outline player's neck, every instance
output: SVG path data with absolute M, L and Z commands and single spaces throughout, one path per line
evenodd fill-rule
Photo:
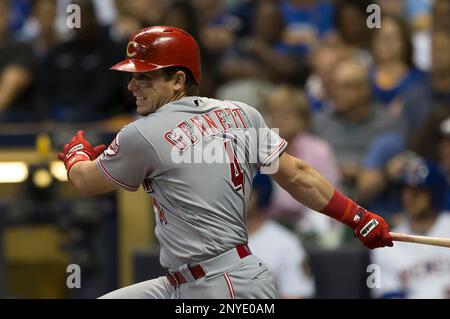
M 168 103 L 176 101 L 185 97 L 187 97 L 187 94 L 183 91 L 179 91 L 181 92 L 177 92 Z
M 157 110 L 164 106 L 168 104 L 176 101 L 188 96 L 186 94 L 183 90 L 182 92 L 176 93 L 172 96 L 168 98 L 167 99 L 162 101 L 162 103 L 158 106 L 157 106 L 156 110 Z
M 410 218 L 410 224 L 411 230 L 415 233 L 421 234 L 425 234 L 429 232 L 429 231 L 433 226 L 436 220 L 437 216 L 434 212 L 430 212 L 423 215 L 418 216 Z

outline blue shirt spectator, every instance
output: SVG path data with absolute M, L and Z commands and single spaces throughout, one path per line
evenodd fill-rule
M 294 1 L 283 1 L 280 6 L 280 7 L 287 29 L 284 37 L 286 42 L 292 45 L 296 45 L 300 46 L 303 54 L 308 54 L 313 46 L 328 33 L 334 30 L 334 24 L 333 19 L 335 6 L 328 1 L 309 1 L 306 3 Z
M 11 0 L 10 3 L 11 25 L 11 29 L 14 33 L 19 31 L 25 23 L 27 19 L 31 12 L 32 4 L 32 0 Z
M 334 29 L 333 21 L 334 5 L 328 1 L 318 1 L 308 6 L 301 7 L 293 5 L 290 1 L 284 1 L 281 5 L 281 10 L 286 23 L 288 27 L 293 26 L 306 26 L 317 31 L 317 34 L 321 37 Z
M 393 132 L 389 132 L 376 138 L 370 146 L 364 157 L 362 166 L 364 171 L 378 171 L 382 175 L 388 161 L 405 150 L 405 141 L 400 134 Z M 393 214 L 399 212 L 401 208 L 400 201 L 400 189 L 394 185 L 390 185 L 366 203 L 366 206 L 369 210 L 381 212 L 385 215 Z
M 381 87 L 375 80 L 376 75 L 374 70 L 371 71 L 371 80 L 374 97 L 380 102 L 386 105 L 390 104 L 397 96 L 403 95 L 409 91 L 416 83 L 428 80 L 427 74 L 417 69 L 410 69 L 406 74 L 401 80 L 392 87 L 386 88 Z

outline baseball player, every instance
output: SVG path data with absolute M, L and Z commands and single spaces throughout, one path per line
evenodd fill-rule
M 141 30 L 129 40 L 126 59 L 111 69 L 130 73 L 129 89 L 136 99 L 137 112 L 143 117 L 122 128 L 108 148 L 103 145 L 94 147 L 85 139 L 82 130 L 78 132 L 58 156 L 65 164 L 70 182 L 82 193 L 92 195 L 112 191 L 120 188 L 135 192 L 141 185 L 152 196 L 156 214 L 156 235 L 161 245 L 160 264 L 169 271 L 165 276 L 120 289 L 103 297 L 108 298 L 274 298 L 276 294 L 272 275 L 262 261 L 252 254 L 247 245 L 247 233 L 245 225 L 246 204 L 250 197 L 252 178 L 258 170 L 272 173 L 272 177 L 294 197 L 308 207 L 337 219 L 353 228 L 357 237 L 369 248 L 392 246 L 388 224 L 377 215 L 367 211 L 334 189 L 330 183 L 300 159 L 292 157 L 284 152 L 287 142 L 267 127 L 262 117 L 254 108 L 239 102 L 219 100 L 196 96 L 201 78 L 199 48 L 194 38 L 183 30 L 166 26 L 155 26 Z

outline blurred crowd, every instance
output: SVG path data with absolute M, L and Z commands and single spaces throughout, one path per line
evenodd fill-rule
M 0 0 L 0 123 L 33 122 L 75 122 L 103 120 L 134 113 L 134 102 L 126 87 L 128 78 L 107 69 L 122 58 L 129 37 L 142 27 L 159 24 L 176 26 L 185 29 L 197 38 L 201 47 L 203 78 L 200 95 L 242 101 L 260 109 L 271 127 L 280 129 L 280 134 L 289 141 L 289 152 L 303 159 L 360 203 L 387 217 L 402 210 L 397 177 L 405 160 L 411 152 L 438 163 L 444 171 L 450 174 L 450 129 L 444 123 L 450 113 L 450 2 L 445 0 L 233 0 L 229 1 L 197 0 L 186 1 L 124 0 Z M 322 219 L 304 214 L 305 209 L 277 186 L 271 215 L 291 223 L 304 219 L 299 225 L 304 230 L 330 226 Z M 72 12 L 66 8 L 71 2 L 81 7 L 81 28 L 70 29 L 66 24 Z M 368 26 L 373 11 L 366 9 L 373 3 L 379 4 L 381 28 Z M 450 207 L 450 194 L 445 207 Z
M 450 0 L 441 0 L 144 0 L 0 0 L 0 123 L 35 122 L 76 122 L 106 120 L 123 115 L 134 116 L 134 102 L 126 88 L 128 78 L 107 69 L 123 57 L 129 37 L 142 27 L 161 24 L 181 27 L 198 39 L 202 54 L 201 96 L 243 101 L 259 109 L 270 126 L 280 130 L 280 135 L 289 141 L 288 152 L 306 161 L 358 203 L 388 219 L 392 225 L 402 224 L 402 212 L 413 211 L 417 205 L 407 205 L 416 197 L 405 192 L 404 171 L 411 161 L 421 159 L 447 177 L 444 183 L 418 184 L 434 194 L 433 187 L 440 189 L 439 202 L 426 208 L 438 212 L 450 209 L 450 188 L 447 180 L 450 174 Z M 282 222 L 304 236 L 305 244 L 312 243 L 329 247 L 339 245 L 346 238 L 340 227 L 320 214 L 307 214 L 307 208 L 299 204 L 275 184 L 273 198 L 265 214 Z M 70 2 L 81 6 L 82 28 L 69 29 L 66 25 L 67 6 Z M 379 4 L 381 27 L 370 28 L 367 23 L 374 11 L 366 10 L 372 3 Z

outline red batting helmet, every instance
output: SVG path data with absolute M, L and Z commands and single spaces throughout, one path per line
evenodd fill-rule
M 199 48 L 194 38 L 188 33 L 183 30 L 174 27 L 166 26 L 152 26 L 154 27 L 144 28 L 131 37 L 127 47 L 126 59 L 110 68 L 110 69 L 127 72 L 147 72 L 173 66 L 178 66 L 187 68 L 192 74 L 197 84 L 199 84 L 201 79 L 200 52 Z

